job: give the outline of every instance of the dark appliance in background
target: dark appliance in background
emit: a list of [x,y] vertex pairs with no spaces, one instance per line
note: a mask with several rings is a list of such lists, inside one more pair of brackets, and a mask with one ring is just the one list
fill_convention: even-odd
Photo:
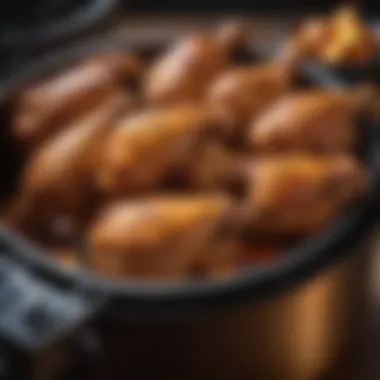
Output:
[[87,32],[107,19],[117,8],[120,0],[30,0],[26,1],[8,1],[0,2],[0,81],[5,79],[35,56],[43,51],[51,48],[55,45],[72,37],[76,37],[82,33]]

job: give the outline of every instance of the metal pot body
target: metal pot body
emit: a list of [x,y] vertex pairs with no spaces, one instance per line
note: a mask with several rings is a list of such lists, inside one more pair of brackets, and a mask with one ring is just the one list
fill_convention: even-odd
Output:
[[342,359],[357,347],[359,332],[363,325],[360,321],[364,315],[366,287],[369,270],[369,248],[361,249],[293,290],[280,294],[275,297],[238,308],[232,308],[212,313],[153,320],[127,320],[121,316],[116,319],[106,319],[100,323],[109,365],[117,375],[129,376],[136,379],[151,376],[168,379],[258,379],[305,380],[318,379],[330,371]]

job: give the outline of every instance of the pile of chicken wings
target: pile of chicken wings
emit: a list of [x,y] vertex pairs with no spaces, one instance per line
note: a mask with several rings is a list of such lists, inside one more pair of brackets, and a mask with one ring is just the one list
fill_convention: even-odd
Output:
[[350,202],[364,194],[367,184],[367,171],[356,154],[360,133],[357,121],[364,108],[355,91],[324,90],[316,87],[301,87],[296,84],[296,70],[289,60],[240,62],[238,56],[249,44],[249,31],[241,23],[231,23],[185,35],[148,62],[136,52],[114,51],[98,53],[57,74],[24,89],[17,97],[12,117],[11,134],[24,163],[15,194],[5,213],[5,222],[50,252],[66,266],[86,265],[103,276],[145,278],[165,280],[232,275],[241,268],[274,259],[284,248],[325,228]]

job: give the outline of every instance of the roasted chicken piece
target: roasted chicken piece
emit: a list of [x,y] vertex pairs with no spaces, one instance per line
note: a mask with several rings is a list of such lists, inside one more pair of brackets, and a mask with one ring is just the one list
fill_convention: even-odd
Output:
[[374,57],[376,50],[376,43],[374,34],[371,30],[358,15],[352,7],[345,7],[337,11],[333,16],[331,21],[332,25],[332,30],[331,37],[327,42],[321,52],[321,58],[326,62],[333,64],[340,64],[344,63],[353,64],[360,64],[368,62]]
[[242,212],[249,228],[256,233],[265,235],[304,236],[315,232],[325,225],[349,202],[363,193],[367,185],[367,175],[363,167],[353,157],[344,155],[316,157],[304,155],[286,155],[259,158],[255,161],[251,169],[250,178],[251,182],[246,199],[243,203]]
[[281,52],[281,58],[282,58],[288,61],[295,62],[302,59],[310,59],[318,57],[322,48],[324,47],[331,37],[332,33],[332,26],[329,19],[320,17],[310,19],[299,25],[289,41],[288,40]]
[[116,81],[119,81],[126,84],[133,83],[140,80],[143,72],[144,67],[142,62],[138,56],[132,53],[127,52],[123,51],[108,51],[94,56],[87,59],[83,64],[85,67],[98,66],[102,66],[109,69],[109,75],[114,77]]
[[105,194],[118,195],[126,193],[153,189],[173,170],[186,164],[193,156],[193,152],[197,141],[201,139],[203,132],[207,132],[209,124],[209,117],[201,107],[190,105],[182,105],[169,108],[155,109],[140,112],[130,116],[120,122],[116,129],[111,133],[105,142],[100,155],[96,174],[98,186]]
[[134,55],[127,53],[105,53],[82,62],[73,68],[24,90],[17,99],[12,129],[13,136],[27,150],[32,150],[47,138],[62,129],[71,121],[82,116],[106,100],[111,95],[120,90],[123,80],[134,78],[139,73],[139,61]]
[[237,190],[243,186],[245,182],[245,175],[244,166],[246,159],[244,155],[230,149],[220,142],[216,140],[211,141],[205,140],[198,145],[193,158],[187,168],[179,168],[180,174],[187,188],[198,190],[225,189],[230,190],[235,189]]
[[309,91],[291,95],[275,103],[259,117],[251,122],[249,128],[249,145],[254,151],[271,152],[291,151],[316,152],[329,152],[348,151],[352,149],[356,142],[356,126],[355,119],[358,109],[354,104],[357,98],[353,99],[349,93],[330,91]]
[[20,196],[18,208],[18,218],[21,224],[30,228],[44,231],[46,236],[48,231],[56,225],[58,229],[70,229],[63,220],[70,220],[82,217],[92,198],[92,174],[100,145],[106,136],[112,129],[121,113],[124,113],[129,106],[129,100],[124,93],[115,93],[106,100],[102,105],[74,123],[69,125],[58,134],[44,143],[32,156],[27,164],[21,182]]
[[339,9],[330,18],[322,18],[312,19],[302,24],[294,34],[291,39],[285,46],[283,56],[287,59],[318,59],[330,64],[360,64],[368,62],[374,57],[376,50],[376,40],[374,34],[352,7],[344,7]]
[[246,37],[245,29],[237,25],[224,26],[219,30],[192,34],[180,40],[165,53],[154,62],[145,79],[144,92],[147,100],[151,103],[171,103],[181,101],[198,101],[203,96],[207,86],[214,77],[229,65],[233,49],[242,42]]
[[222,195],[185,196],[165,196],[131,200],[122,200],[106,206],[90,229],[89,236],[89,249],[92,254],[92,263],[93,269],[102,274],[109,276],[132,276],[170,279],[185,276],[202,255],[207,254],[207,247],[217,234],[219,227],[223,224],[230,207],[230,200]]
[[260,64],[230,70],[222,74],[214,82],[210,87],[207,94],[207,103],[210,108],[210,112],[215,115],[215,118],[220,120],[221,125],[231,126],[230,135],[238,139],[244,139],[248,122],[278,99],[284,95],[290,90],[292,82],[292,70],[287,64],[283,65],[279,64]]

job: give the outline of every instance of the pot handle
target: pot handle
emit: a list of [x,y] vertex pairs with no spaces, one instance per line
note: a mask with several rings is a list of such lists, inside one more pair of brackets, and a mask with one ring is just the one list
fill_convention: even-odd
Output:
[[[28,268],[20,264],[13,252],[18,245],[13,246],[11,241],[0,239],[0,380],[27,379],[49,380],[56,379],[56,375],[71,365],[76,358],[70,358],[83,329],[87,327],[88,322],[96,315],[104,304],[102,297],[91,296],[83,284],[72,285],[61,283],[57,286],[47,278],[41,278],[32,268]],[[89,354],[82,349],[79,354]],[[100,358],[94,358],[97,362]]]

